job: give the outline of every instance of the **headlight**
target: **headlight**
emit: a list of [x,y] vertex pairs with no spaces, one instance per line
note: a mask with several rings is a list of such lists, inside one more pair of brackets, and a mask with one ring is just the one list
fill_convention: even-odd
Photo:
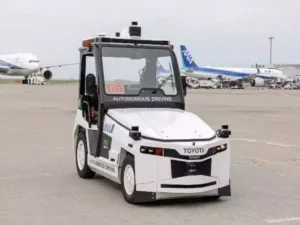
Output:
[[220,145],[213,147],[212,147],[208,150],[208,154],[213,155],[218,153],[219,152],[225,151],[227,148],[227,144],[222,144],[224,145]]
[[162,156],[163,154],[163,149],[158,147],[153,147],[141,146],[140,151],[141,153],[155,155]]
[[223,151],[227,149],[227,144],[222,144],[224,145],[217,146],[217,151]]

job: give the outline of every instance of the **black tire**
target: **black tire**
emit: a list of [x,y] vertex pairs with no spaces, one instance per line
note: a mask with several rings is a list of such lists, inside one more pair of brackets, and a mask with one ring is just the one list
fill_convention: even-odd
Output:
[[[136,204],[135,199],[136,192],[135,175],[135,169],[134,160],[132,156],[128,155],[127,155],[124,160],[122,165],[121,172],[121,185],[122,191],[125,201],[131,204]],[[133,170],[134,174],[134,189],[132,193],[130,195],[126,192],[124,182],[124,175],[125,169],[127,165],[131,166]]]
[[204,198],[208,200],[211,201],[216,201],[220,199],[222,197],[219,195],[215,195],[217,196],[208,196]]
[[[77,172],[79,176],[80,177],[86,179],[90,179],[94,177],[95,176],[95,172],[93,172],[90,168],[87,163],[87,158],[88,154],[87,149],[87,144],[86,137],[84,132],[79,132],[76,144],[75,157]],[[77,154],[79,141],[80,142],[82,141],[83,142],[84,150],[85,159],[84,160],[84,165],[82,169],[81,170],[78,164],[78,159]]]

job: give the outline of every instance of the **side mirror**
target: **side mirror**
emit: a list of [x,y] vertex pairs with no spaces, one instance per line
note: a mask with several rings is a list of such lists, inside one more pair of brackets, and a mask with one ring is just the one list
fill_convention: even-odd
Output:
[[187,88],[186,77],[182,76],[181,75],[181,80],[183,89],[183,93],[185,97],[187,93]]
[[93,74],[88,74],[86,77],[86,84],[85,86],[86,92],[88,95],[92,95],[97,93],[97,91],[96,76]]

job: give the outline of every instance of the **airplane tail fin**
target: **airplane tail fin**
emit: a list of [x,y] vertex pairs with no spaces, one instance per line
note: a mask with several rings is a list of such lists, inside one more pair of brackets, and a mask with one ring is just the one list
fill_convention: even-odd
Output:
[[185,45],[180,45],[181,56],[182,60],[183,66],[189,69],[195,68],[198,67],[190,53],[187,49]]
[[159,61],[157,61],[157,73],[169,73],[169,70],[167,70],[161,65]]
[[[157,61],[156,68],[156,73],[159,74],[165,74],[169,73],[169,70],[167,70],[163,67],[159,61]],[[144,73],[146,69],[146,66],[144,67],[138,72],[143,73]]]

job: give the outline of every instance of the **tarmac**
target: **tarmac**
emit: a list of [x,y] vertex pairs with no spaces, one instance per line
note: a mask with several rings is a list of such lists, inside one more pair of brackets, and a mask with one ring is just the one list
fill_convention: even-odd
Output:
[[76,172],[74,151],[72,147],[72,132],[74,117],[77,107],[78,85],[54,85],[36,86],[13,84],[2,84],[0,88],[0,134],[1,140],[0,163],[0,225],[77,225],[87,224],[140,225],[144,224],[167,225],[233,224],[244,225],[276,224],[299,225],[300,219],[300,93],[296,91],[270,90],[189,90],[186,98],[187,110],[194,112],[215,129],[219,128],[222,124],[228,124],[232,132],[231,152],[232,196],[222,198],[218,201],[190,200],[169,200],[147,205],[130,205],[124,201],[119,185],[100,177],[89,180],[80,179]]

